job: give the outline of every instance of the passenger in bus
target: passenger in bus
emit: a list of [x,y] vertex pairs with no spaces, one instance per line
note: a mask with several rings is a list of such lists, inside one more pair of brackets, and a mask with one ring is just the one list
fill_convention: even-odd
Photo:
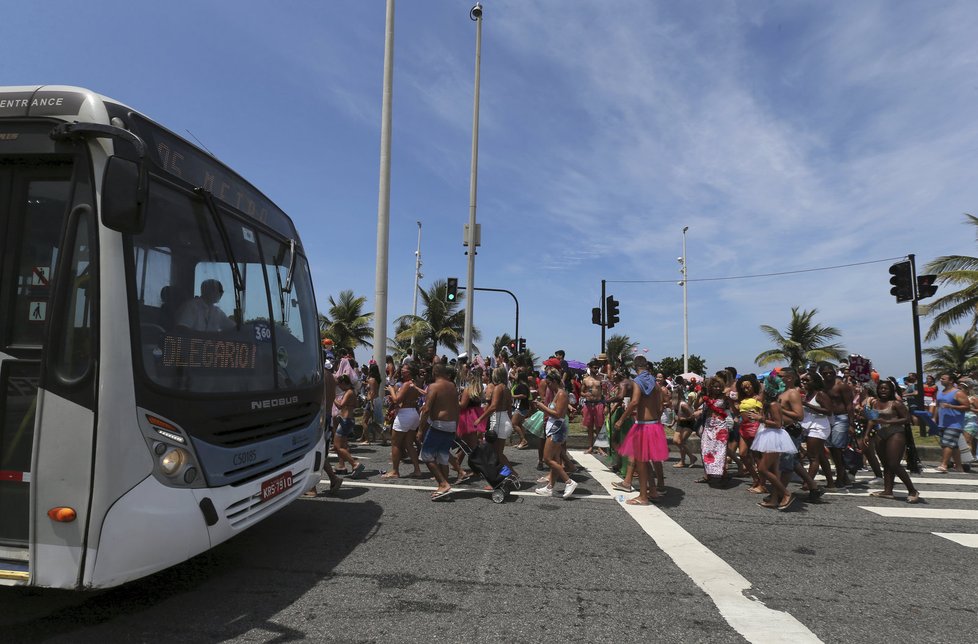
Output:
[[223,286],[219,280],[213,279],[206,279],[200,285],[200,295],[185,303],[180,309],[176,324],[196,331],[213,332],[229,331],[235,327],[234,322],[215,304],[222,298],[224,291]]

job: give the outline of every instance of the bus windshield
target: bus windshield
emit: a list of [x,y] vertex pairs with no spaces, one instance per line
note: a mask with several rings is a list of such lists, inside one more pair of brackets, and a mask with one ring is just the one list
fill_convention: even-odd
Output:
[[[293,244],[254,226],[190,192],[162,182],[152,183],[144,231],[129,239],[138,333],[138,351],[146,377],[157,386],[192,394],[251,393],[309,387],[322,382],[315,306],[308,266],[301,255],[295,259],[291,290],[285,291],[288,272],[293,261]],[[236,281],[231,261],[235,262],[239,277]]]

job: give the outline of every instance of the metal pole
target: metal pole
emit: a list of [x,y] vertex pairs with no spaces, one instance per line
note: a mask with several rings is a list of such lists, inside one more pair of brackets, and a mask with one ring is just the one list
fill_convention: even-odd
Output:
[[915,259],[915,254],[909,254],[908,256],[911,266],[911,273],[912,287],[914,290],[914,297],[912,301],[912,308],[914,339],[914,343],[915,365],[917,374],[917,388],[918,404],[920,409],[925,409],[923,402],[923,374],[921,341],[918,308]]
[[688,327],[688,311],[687,298],[688,270],[686,252],[686,234],[688,230],[688,225],[682,229],[683,242],[682,247],[683,297],[683,335],[684,333],[683,355],[684,373],[689,373]]
[[607,321],[606,312],[606,280],[602,279],[601,284],[601,349],[600,353],[605,353],[606,349],[606,325]]
[[475,256],[477,185],[478,147],[481,48],[482,34],[482,15],[483,11],[481,3],[476,3],[470,11],[470,18],[476,22],[476,44],[472,144],[470,186],[470,207],[469,211],[467,281],[464,323],[464,335],[463,339],[464,349],[468,355],[472,356],[472,344]]
[[[915,259],[914,253],[908,255],[911,266],[911,285],[913,290],[912,311],[914,338],[915,365],[917,373],[917,396],[918,408],[922,410],[926,409],[923,403],[923,371],[921,349],[921,341],[918,308],[918,298]],[[916,448],[912,426],[907,426],[905,430],[906,442],[906,457],[908,468],[914,473],[920,473],[920,460]],[[926,422],[920,418],[921,423]]]
[[474,287],[473,290],[479,291],[500,292],[507,293],[513,298],[516,305],[516,317],[515,321],[516,333],[515,339],[519,340],[519,301],[513,292],[505,289]]
[[394,0],[387,0],[386,11],[384,78],[383,85],[382,118],[377,236],[374,323],[374,337],[373,341],[374,359],[379,366],[385,363],[387,339],[388,270],[390,195],[392,87],[394,18]]
[[416,254],[416,270],[414,286],[412,316],[417,316],[417,306],[419,285],[419,281],[422,276],[421,273],[421,243],[422,225],[421,221],[417,221],[418,229],[418,242]]

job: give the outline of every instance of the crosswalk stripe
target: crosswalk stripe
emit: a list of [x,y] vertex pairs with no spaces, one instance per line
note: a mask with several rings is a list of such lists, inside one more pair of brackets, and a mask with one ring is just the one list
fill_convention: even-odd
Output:
[[962,533],[945,533],[933,532],[932,534],[952,541],[969,548],[978,548],[978,534]]
[[[431,492],[435,489],[433,485],[426,486],[406,484],[380,483],[358,480],[344,479],[342,487],[378,488],[408,490],[417,490]],[[579,492],[574,495],[574,500],[589,500],[608,501],[616,498],[607,494],[582,494],[583,488],[578,488]],[[456,487],[452,489],[457,493],[482,493],[489,494],[490,491],[474,487]],[[560,498],[558,489],[558,497],[542,497],[531,490],[527,491],[510,491],[509,495],[539,498]],[[327,486],[331,483],[327,477],[319,481]]]
[[862,509],[885,517],[894,518],[929,519],[978,520],[978,510],[949,509],[908,507],[863,506],[858,506]]
[[[921,495],[921,499],[971,500],[978,500],[978,492],[949,492],[929,491]],[[855,497],[870,497],[870,492],[859,492],[850,490],[845,492],[825,492],[826,496]],[[905,499],[908,493],[898,490],[894,490],[894,496],[899,499]],[[886,501],[890,499],[879,499],[882,501]]]
[[[772,609],[750,594],[752,584],[725,561],[700,542],[658,507],[626,505],[622,500],[621,506],[690,579],[710,597],[727,623],[749,642],[791,641],[795,643],[822,642],[806,626],[789,613]],[[591,476],[611,494],[616,477],[597,458],[579,451],[569,451],[571,457],[586,468]]]

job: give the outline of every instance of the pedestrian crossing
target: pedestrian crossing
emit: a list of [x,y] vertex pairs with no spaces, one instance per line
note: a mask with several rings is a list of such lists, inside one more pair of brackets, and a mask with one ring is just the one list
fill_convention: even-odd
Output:
[[[978,521],[978,510],[968,506],[978,501],[978,491],[965,491],[978,485],[978,477],[940,473],[932,468],[925,468],[922,474],[934,476],[914,476],[913,481],[920,493],[922,503],[940,500],[964,502],[960,507],[923,507],[919,504],[905,504],[907,493],[904,489],[894,489],[894,499],[873,498],[870,491],[859,491],[851,489],[835,492],[828,492],[827,495],[881,501],[881,505],[858,505],[859,509],[882,517],[924,522],[931,521]],[[934,535],[970,549],[978,549],[978,528],[973,532],[930,532]],[[856,481],[865,483],[873,478],[868,475],[857,475]],[[950,486],[965,488],[965,490],[947,490]],[[896,486],[902,485],[897,481]]]

